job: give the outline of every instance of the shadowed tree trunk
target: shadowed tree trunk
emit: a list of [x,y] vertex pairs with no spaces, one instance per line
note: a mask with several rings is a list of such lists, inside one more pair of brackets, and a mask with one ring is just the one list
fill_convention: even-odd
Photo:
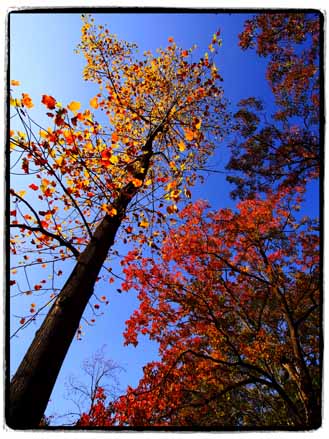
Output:
[[[85,308],[93,293],[95,283],[104,262],[115,239],[116,233],[125,215],[127,207],[139,189],[129,182],[121,191],[116,200],[112,205],[118,212],[115,216],[106,215],[95,231],[86,249],[78,256],[78,260],[71,274],[42,324],[11,382],[10,387],[9,406],[7,414],[7,423],[12,428],[21,429],[36,428],[40,423],[67,352],[77,330]],[[143,181],[148,171],[152,154],[152,144],[155,137],[162,130],[163,122],[151,134],[143,147],[140,159],[141,171],[136,171],[134,177]]]

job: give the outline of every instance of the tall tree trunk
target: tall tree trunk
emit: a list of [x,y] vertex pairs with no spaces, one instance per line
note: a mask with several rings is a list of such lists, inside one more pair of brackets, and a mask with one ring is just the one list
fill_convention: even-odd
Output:
[[[11,428],[25,429],[38,427],[45,410],[58,375],[70,345],[78,328],[84,310],[93,293],[95,283],[102,266],[115,239],[116,233],[125,215],[127,206],[138,190],[132,183],[128,183],[122,190],[112,206],[116,208],[118,213],[112,217],[107,215],[98,226],[85,250],[81,253],[71,274],[42,324],[10,384],[9,406],[6,414],[7,422]],[[136,171],[134,177],[143,181],[148,171],[152,154],[152,144],[155,137],[162,128],[162,123],[151,134],[143,147],[140,162],[142,171]]]

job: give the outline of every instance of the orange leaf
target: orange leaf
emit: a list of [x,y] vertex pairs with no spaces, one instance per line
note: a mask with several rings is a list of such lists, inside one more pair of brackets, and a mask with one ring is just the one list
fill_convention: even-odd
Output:
[[194,133],[191,129],[187,128],[185,130],[185,136],[188,141],[190,141],[194,139]]
[[95,109],[98,109],[99,106],[97,97],[95,97],[91,99],[90,102],[90,106]]
[[113,132],[112,135],[112,142],[115,143],[119,140],[119,137],[117,133],[115,132]]
[[25,107],[29,108],[33,108],[34,106],[34,104],[33,104],[32,100],[28,94],[22,93],[22,103],[23,103]]

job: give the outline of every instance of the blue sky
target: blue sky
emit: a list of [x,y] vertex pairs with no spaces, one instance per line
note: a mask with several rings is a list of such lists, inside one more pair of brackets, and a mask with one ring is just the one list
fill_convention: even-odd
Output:
[[[238,14],[168,14],[116,13],[114,14],[94,14],[97,24],[108,24],[110,31],[117,34],[119,38],[137,43],[141,54],[146,50],[155,51],[156,47],[166,46],[168,37],[172,36],[181,47],[190,47],[196,43],[201,53],[205,52],[213,33],[220,28],[223,44],[216,61],[220,73],[224,79],[223,85],[226,98],[232,102],[232,109],[239,100],[250,96],[263,97],[267,103],[272,102],[272,96],[268,85],[265,80],[265,62],[249,51],[243,53],[238,46],[238,36],[248,15]],[[89,100],[97,91],[96,85],[84,82],[81,75],[84,64],[83,58],[75,54],[74,50],[79,41],[81,25],[80,14],[62,14],[49,13],[45,14],[10,14],[10,78],[21,81],[21,87],[17,90],[29,93],[35,104],[35,108],[31,114],[37,121],[47,121],[40,103],[42,94],[50,94],[65,105],[73,100],[81,101],[82,106],[88,105]],[[98,290],[108,295],[110,303],[104,314],[93,328],[86,328],[84,338],[80,341],[74,340],[63,366],[48,407],[47,414],[57,413],[62,414],[72,406],[63,399],[65,378],[71,373],[79,374],[80,364],[84,359],[90,357],[101,345],[107,345],[107,355],[127,370],[119,376],[123,392],[127,385],[136,386],[142,373],[142,366],[151,360],[155,359],[157,350],[155,345],[143,339],[137,347],[124,347],[122,334],[125,322],[138,304],[133,293],[116,294],[114,290],[121,285],[115,283],[110,292],[109,284],[99,284]],[[203,198],[209,200],[213,208],[233,207],[234,203],[229,198],[230,187],[225,180],[225,175],[213,174],[208,179],[205,185],[197,187],[194,192],[194,198]],[[16,369],[31,341],[37,326],[32,325],[13,340],[11,350],[12,372]],[[222,144],[212,160],[223,171],[227,158],[227,152]],[[27,182],[19,177],[14,177],[10,183],[23,189]],[[317,210],[316,197],[311,196],[313,205],[309,204],[310,210]],[[23,302],[16,301],[13,305],[12,311],[18,310]],[[67,271],[64,276],[69,274],[72,265],[68,264]]]

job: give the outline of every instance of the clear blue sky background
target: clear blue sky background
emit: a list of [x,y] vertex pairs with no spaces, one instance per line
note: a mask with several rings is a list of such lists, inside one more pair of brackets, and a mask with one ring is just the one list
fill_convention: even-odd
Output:
[[[224,80],[225,97],[231,101],[233,111],[239,99],[251,96],[262,97],[268,103],[272,102],[272,96],[265,78],[265,61],[256,56],[252,51],[242,52],[238,46],[238,34],[243,30],[243,23],[249,14],[199,14],[188,14],[120,13],[104,14],[94,14],[97,24],[108,24],[111,32],[128,41],[136,42],[141,53],[145,50],[155,51],[156,47],[165,47],[169,36],[173,36],[178,45],[188,48],[197,43],[201,55],[206,51],[212,35],[219,27],[221,31],[223,45],[217,58],[217,65]],[[88,106],[89,100],[97,91],[96,85],[84,82],[81,75],[84,64],[83,58],[75,54],[74,50],[79,41],[81,25],[80,13],[68,14],[57,13],[37,14],[10,14],[10,78],[20,80],[22,84],[18,91],[29,93],[35,104],[35,108],[31,114],[36,120],[49,123],[40,102],[42,94],[50,94],[65,105],[73,100],[81,101],[82,107]],[[98,319],[96,327],[86,328],[84,338],[80,341],[74,340],[63,366],[47,409],[47,415],[57,413],[62,414],[73,407],[63,399],[65,378],[71,373],[78,374],[82,360],[89,357],[102,345],[107,345],[107,356],[127,369],[119,376],[123,392],[127,385],[135,386],[142,375],[142,366],[156,358],[157,350],[155,345],[142,338],[138,347],[124,347],[122,334],[125,322],[138,304],[133,293],[119,295],[114,291],[120,286],[115,284],[111,288],[108,283],[98,286],[99,293],[108,295],[110,303],[102,317]],[[203,198],[209,200],[213,208],[233,207],[234,203],[229,198],[230,187],[225,180],[225,175],[213,174],[207,180],[206,184],[195,189],[194,198]],[[11,371],[15,371],[33,337],[38,325],[32,325],[12,340],[11,355]],[[227,159],[227,152],[224,145],[220,145],[212,162],[217,164],[219,169],[223,170]],[[318,208],[315,185],[308,201],[309,214],[314,215]],[[21,298],[13,302],[12,313],[19,313],[19,308],[34,299]],[[11,185],[23,189],[30,183],[24,178],[12,178]],[[18,325],[17,319],[13,318],[11,334]],[[70,271],[72,265],[68,264],[67,272],[63,275],[63,281]]]

